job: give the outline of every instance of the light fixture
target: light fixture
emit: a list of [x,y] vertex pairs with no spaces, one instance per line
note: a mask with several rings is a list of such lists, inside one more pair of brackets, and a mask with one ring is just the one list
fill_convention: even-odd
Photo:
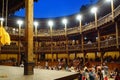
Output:
[[65,17],[62,21],[63,24],[67,24],[68,22],[66,18]]
[[38,22],[36,20],[34,23],[35,28],[36,27],[38,26]]
[[17,24],[22,25],[23,23],[23,21],[22,20],[19,20],[18,19]]
[[76,19],[80,21],[82,19],[82,15],[78,14],[76,17]]
[[4,21],[4,18],[0,18],[0,21]]
[[51,20],[49,20],[48,23],[49,26],[53,26],[53,21]]
[[96,13],[98,8],[96,7],[92,7],[91,10],[92,13]]

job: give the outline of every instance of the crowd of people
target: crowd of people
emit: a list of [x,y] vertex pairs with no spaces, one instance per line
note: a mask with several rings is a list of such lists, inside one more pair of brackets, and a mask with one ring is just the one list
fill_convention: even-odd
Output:
[[120,80],[120,69],[118,68],[117,68],[114,70],[109,70],[109,67],[105,64],[107,63],[97,64],[92,64],[92,65],[87,61],[83,66],[83,59],[81,58],[77,58],[75,59],[70,61],[70,62],[68,65],[66,59],[60,59],[58,60],[58,64],[53,66],[49,66],[49,61],[46,61],[45,63],[45,67],[41,67],[41,68],[53,70],[64,70],[72,72],[79,72],[79,75],[78,80],[109,80],[110,78],[114,80]]

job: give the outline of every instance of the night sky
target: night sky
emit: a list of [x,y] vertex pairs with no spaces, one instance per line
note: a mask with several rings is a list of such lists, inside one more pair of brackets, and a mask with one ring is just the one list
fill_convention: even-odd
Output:
[[[65,16],[77,13],[80,11],[80,7],[83,5],[90,4],[92,3],[93,4],[97,2],[97,0],[38,0],[38,2],[35,2],[34,5],[34,18],[51,18]],[[24,16],[25,14],[25,10],[23,9],[21,9],[15,13],[15,15],[20,16]]]

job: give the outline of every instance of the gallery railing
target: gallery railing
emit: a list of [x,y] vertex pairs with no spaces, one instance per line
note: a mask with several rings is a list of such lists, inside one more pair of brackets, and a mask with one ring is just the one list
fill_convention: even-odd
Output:
[[84,49],[84,50],[88,50],[97,49],[99,47],[97,46],[98,44],[99,43],[95,42],[90,44],[85,44],[83,45]]
[[82,46],[80,45],[69,45],[68,47],[68,51],[81,51],[82,50]]
[[[116,41],[116,39],[114,38],[106,40],[100,42],[100,48],[105,48],[112,47],[116,47],[117,46]],[[94,42],[90,44],[84,44],[83,47],[84,50],[98,50],[98,43],[96,42]],[[82,51],[82,45],[76,44],[78,45],[68,45],[68,51]],[[66,47],[64,46],[54,46],[53,48],[53,52],[58,51],[66,51]],[[49,51],[50,53],[50,47],[48,48],[49,47],[44,47],[44,49],[43,51],[43,47],[39,47],[39,51],[42,51],[40,52],[45,51]],[[120,37],[119,39],[119,46],[120,44]]]
[[107,39],[103,41],[100,42],[101,48],[105,48],[112,47],[118,45],[116,43],[116,39],[114,38],[112,39]]
[[[103,41],[100,42],[100,46],[101,50],[103,48],[109,48],[110,50],[110,47],[116,47],[117,46],[116,39],[117,38],[110,38],[112,39],[107,39]],[[98,50],[98,43],[96,42],[94,42],[90,44],[84,44],[83,46],[83,50]],[[68,45],[68,51],[82,51],[82,45],[78,44],[74,45]],[[1,51],[17,51],[18,50],[18,46],[13,46],[9,45],[11,46],[8,45],[7,46],[3,46],[1,47]],[[52,49],[53,52],[65,52],[66,50],[66,46],[53,46]],[[50,52],[51,51],[51,47],[49,46],[45,46],[43,47],[38,47],[37,52]],[[120,36],[118,40],[118,44],[120,47]],[[24,51],[24,49],[22,46],[20,50],[23,51]]]

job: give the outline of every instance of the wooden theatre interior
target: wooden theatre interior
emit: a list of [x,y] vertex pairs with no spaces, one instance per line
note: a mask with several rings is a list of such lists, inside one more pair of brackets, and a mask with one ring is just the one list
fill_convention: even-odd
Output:
[[[45,18],[38,18],[33,20],[40,22],[36,29],[34,25],[30,27],[34,27],[33,48],[34,57],[34,61],[36,66],[39,65],[45,66],[45,61],[47,60],[48,61],[50,66],[59,64],[58,63],[58,59],[64,59],[66,60],[68,64],[73,60],[76,58],[83,58],[83,63],[89,62],[91,64],[89,65],[96,64],[106,62],[110,69],[114,69],[116,67],[120,68],[120,17],[120,2],[119,0],[115,0],[114,5],[114,9],[112,13],[111,10],[110,5],[106,4],[103,1],[105,0],[101,0],[96,4],[99,8],[99,10],[97,14],[97,21],[95,21],[94,16],[93,14],[89,13],[89,11],[87,10],[83,11],[83,20],[81,26],[77,20],[76,22],[75,17],[78,14],[74,14],[69,16],[65,16],[68,20],[69,21],[65,29],[65,25],[61,23],[61,19],[65,17],[61,17],[53,18],[55,24],[53,26],[51,31],[50,27],[46,24],[49,19]],[[9,34],[11,39],[11,41],[10,45],[0,45],[1,49],[0,50],[0,64],[3,65],[7,65],[14,66],[16,62],[20,65],[20,61],[22,56],[25,52],[25,47],[26,43],[24,42],[25,38],[24,33],[25,35],[25,25],[23,24],[20,29],[19,26],[16,22],[18,19],[25,20],[23,17],[12,16],[15,11],[20,9],[24,5],[24,1],[22,0],[16,0],[12,2],[9,0],[8,5],[8,14],[11,15],[11,16],[7,16],[7,28],[6,26],[4,27]],[[0,0],[0,4],[2,5],[2,0]],[[15,3],[17,3],[20,5],[15,5]],[[2,10],[2,6],[0,6],[1,11]],[[6,13],[5,11],[4,14]]]

